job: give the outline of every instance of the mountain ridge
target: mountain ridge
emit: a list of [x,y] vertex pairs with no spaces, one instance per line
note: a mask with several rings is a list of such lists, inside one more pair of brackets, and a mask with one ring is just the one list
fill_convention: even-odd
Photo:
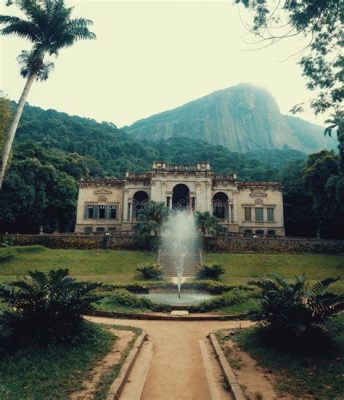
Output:
[[336,147],[335,141],[324,137],[323,133],[324,128],[299,118],[281,114],[277,102],[268,91],[250,84],[240,84],[229,88],[219,90],[170,110],[159,113],[147,118],[141,119],[130,125],[121,128],[137,139],[146,139],[152,141],[164,140],[174,137],[186,137],[202,140],[210,144],[224,146],[230,150],[242,153],[259,150],[270,149],[281,149],[285,147],[306,152],[314,152],[326,148],[332,149]]

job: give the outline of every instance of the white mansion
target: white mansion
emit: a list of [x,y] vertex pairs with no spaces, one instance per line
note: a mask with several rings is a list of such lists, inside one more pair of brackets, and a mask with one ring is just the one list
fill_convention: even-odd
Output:
[[237,182],[235,174],[222,176],[217,175],[212,171],[209,163],[200,162],[195,165],[172,165],[161,161],[153,163],[151,171],[144,173],[126,173],[125,179],[98,179],[80,182],[75,231],[79,233],[129,231],[134,229],[138,214],[145,203],[150,200],[164,203],[171,209],[185,208],[194,211],[208,211],[218,218],[226,231],[247,234],[279,236],[284,236],[282,186],[275,182]]

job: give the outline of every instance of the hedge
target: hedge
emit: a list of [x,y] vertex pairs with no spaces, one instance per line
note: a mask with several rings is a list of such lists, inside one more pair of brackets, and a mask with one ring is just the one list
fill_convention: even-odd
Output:
[[[268,253],[326,253],[333,254],[344,253],[344,240],[301,239],[293,238],[226,238],[206,237],[203,241],[203,247],[205,251],[212,252],[224,252],[243,253],[247,252]],[[110,237],[105,241],[103,236],[94,235],[60,234],[50,235],[46,234],[42,235],[9,235],[0,235],[0,242],[10,242],[15,245],[40,245],[51,248],[72,249],[93,249],[106,248],[116,250],[157,250],[158,239],[154,237],[143,239],[137,236],[129,237]]]

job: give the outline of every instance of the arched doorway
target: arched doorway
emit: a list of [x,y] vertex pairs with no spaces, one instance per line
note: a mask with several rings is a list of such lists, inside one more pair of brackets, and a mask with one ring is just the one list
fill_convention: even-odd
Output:
[[228,205],[229,207],[228,197],[225,193],[221,192],[217,192],[213,197],[212,203],[213,207],[213,215],[217,218],[223,220],[229,219],[228,218]]
[[138,191],[134,194],[133,199],[133,206],[132,204],[133,210],[133,219],[137,221],[138,215],[144,206],[149,200],[149,195],[144,191]]
[[184,184],[178,184],[174,187],[172,195],[172,209],[188,209],[189,205],[190,191],[188,187]]

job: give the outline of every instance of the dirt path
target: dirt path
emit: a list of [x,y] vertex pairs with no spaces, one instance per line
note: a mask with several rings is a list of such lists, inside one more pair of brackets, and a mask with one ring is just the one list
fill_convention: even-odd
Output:
[[109,329],[117,338],[113,347],[111,351],[101,360],[95,365],[86,381],[83,382],[82,386],[83,386],[82,390],[73,393],[69,396],[70,400],[94,400],[96,391],[97,391],[97,386],[103,374],[109,369],[114,366],[120,361],[122,353],[127,347],[130,341],[134,336],[134,332],[130,331],[114,329]]
[[272,374],[268,374],[264,369],[258,366],[256,361],[247,353],[241,350],[239,346],[234,342],[229,339],[222,346],[225,352],[234,362],[231,363],[232,367],[240,385],[243,387],[245,395],[248,399],[253,400],[257,398],[260,393],[262,399],[281,400],[293,400],[294,397],[287,395],[281,395],[274,390],[273,384],[274,378]]
[[149,339],[154,344],[154,350],[149,371],[142,395],[142,400],[211,400],[212,396],[208,387],[207,378],[199,340],[205,340],[209,332],[221,329],[243,327],[251,325],[250,321],[150,321],[128,320],[118,320],[107,318],[90,317],[90,321],[107,324],[126,325],[140,327],[146,331]]

